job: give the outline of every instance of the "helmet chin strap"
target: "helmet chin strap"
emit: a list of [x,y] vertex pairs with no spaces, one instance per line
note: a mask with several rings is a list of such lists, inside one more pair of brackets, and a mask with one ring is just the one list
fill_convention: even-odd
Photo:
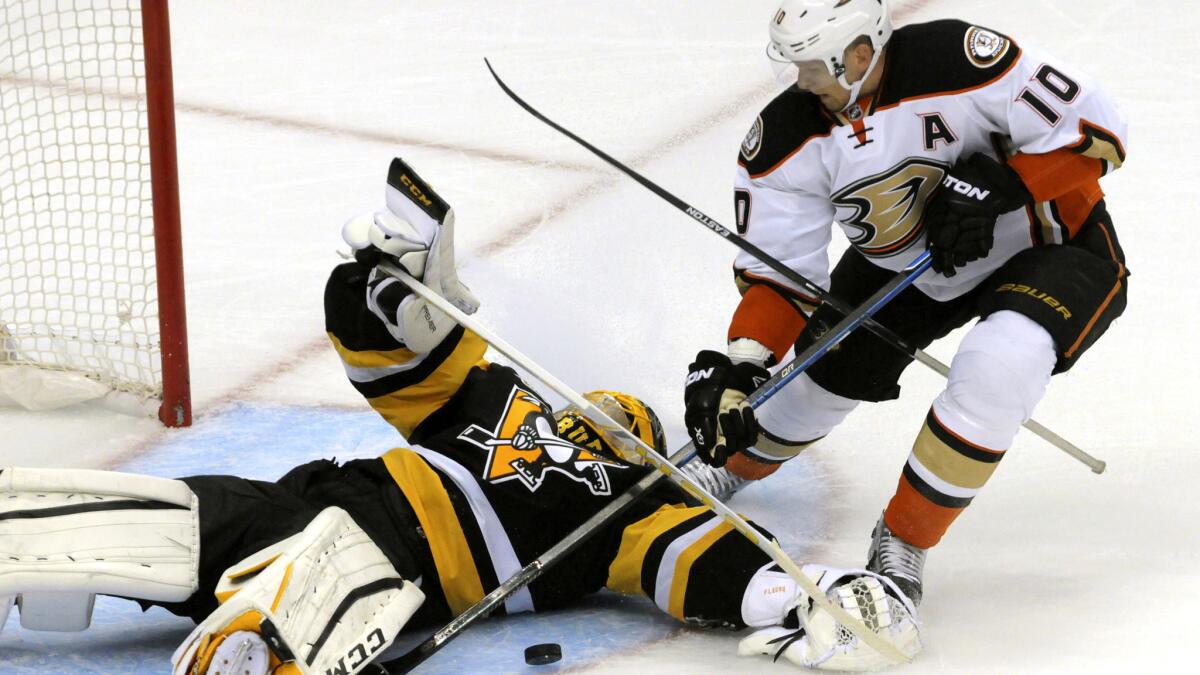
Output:
[[883,52],[882,48],[876,50],[868,67],[861,78],[852,84],[846,81],[845,69],[837,79],[839,84],[844,88],[849,90],[849,98],[847,102],[839,112],[844,112],[857,102],[863,85],[870,76],[877,65]]

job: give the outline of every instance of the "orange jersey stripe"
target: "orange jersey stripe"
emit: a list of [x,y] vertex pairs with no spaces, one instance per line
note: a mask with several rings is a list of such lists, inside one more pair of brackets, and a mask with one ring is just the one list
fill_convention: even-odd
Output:
[[751,338],[766,346],[774,355],[777,362],[782,361],[806,324],[806,318],[791,302],[769,286],[762,284],[753,284],[745,293],[732,318],[728,333],[729,342],[739,338]]
[[1018,154],[1009,159],[1009,164],[1017,173],[1035,200],[1039,202],[1053,201],[1056,214],[1068,231],[1066,239],[1073,238],[1080,230],[1095,207],[1105,195],[1098,182],[1103,172],[1103,164],[1101,160],[1082,155],[1066,148],[1042,154]]
[[1065,147],[1048,153],[1040,154],[1018,154],[1009,159],[1009,164],[1017,173],[1035,201],[1042,202],[1064,197],[1071,193],[1079,193],[1080,197],[1094,205],[1102,195],[1098,181],[1102,174],[1101,160],[1084,156]]

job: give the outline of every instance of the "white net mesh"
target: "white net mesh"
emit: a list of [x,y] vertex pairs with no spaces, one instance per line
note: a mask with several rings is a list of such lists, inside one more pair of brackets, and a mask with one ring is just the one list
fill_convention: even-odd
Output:
[[82,372],[114,389],[151,397],[162,396],[149,152],[141,20],[138,0],[0,0],[0,362]]
[[[891,624],[891,615],[890,609],[896,602],[889,596],[885,596],[877,584],[870,583],[866,577],[858,577],[849,582],[848,587],[854,600],[853,606],[842,605],[851,615],[859,618],[868,629],[877,633]],[[839,622],[835,629],[835,644],[845,647],[854,644],[859,638],[847,627]]]
[[872,592],[872,588],[865,579],[860,577],[853,580],[850,586],[856,601],[859,612],[864,623],[870,630],[877,632],[885,624],[879,615],[876,594]]

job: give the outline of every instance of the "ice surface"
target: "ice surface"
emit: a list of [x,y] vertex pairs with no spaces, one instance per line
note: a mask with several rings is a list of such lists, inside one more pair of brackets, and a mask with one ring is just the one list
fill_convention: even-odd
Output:
[[[762,55],[765,22],[776,0],[433,2],[177,2],[172,7],[195,427],[181,431],[87,407],[40,414],[0,411],[0,464],[97,467],[157,473],[228,472],[270,478],[309,458],[367,456],[391,443],[390,431],[357,400],[324,338],[320,294],[346,217],[381,205],[385,167],[393,155],[403,155],[456,207],[463,277],[485,302],[479,318],[575,387],[633,390],[656,406],[671,438],[682,441],[680,383],[696,349],[719,345],[737,296],[728,276],[734,249],[522,112],[493,85],[481,61],[486,55],[512,86],[543,111],[728,225],[734,156],[744,132],[774,89]],[[1022,433],[996,476],[929,559],[923,619],[927,649],[905,673],[1173,672],[1186,669],[1194,604],[1200,601],[1200,503],[1190,493],[1200,474],[1195,418],[1200,299],[1191,268],[1198,167],[1186,126],[1198,98],[1192,46],[1200,21],[1177,3],[1026,0],[897,1],[902,23],[954,15],[995,28],[1082,65],[1118,98],[1133,123],[1128,164],[1104,183],[1133,274],[1129,310],[1074,371],[1055,380],[1035,417],[1110,464],[1099,477],[1031,434]],[[916,366],[905,375],[902,401],[861,408],[826,440],[772,479],[739,495],[732,504],[768,525],[797,558],[861,565],[871,527],[892,492],[912,439],[941,380]],[[643,602],[602,595],[586,608],[544,617],[511,618],[474,627],[428,663],[425,672],[525,672],[520,651],[533,642],[561,642],[565,660],[540,672],[779,672],[787,666],[736,658],[734,634],[680,628]],[[0,671],[16,673],[158,673],[189,628],[187,621],[111,599],[100,603],[92,630],[62,635],[21,632],[13,616],[0,639]],[[958,335],[930,350],[948,361]]]

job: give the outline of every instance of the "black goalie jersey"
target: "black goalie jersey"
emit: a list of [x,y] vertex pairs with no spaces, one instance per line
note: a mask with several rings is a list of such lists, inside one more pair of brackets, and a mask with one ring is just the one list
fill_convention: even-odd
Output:
[[[328,333],[356,390],[409,441],[379,458],[400,494],[399,529],[418,529],[418,537],[401,537],[415,544],[427,602],[417,618],[443,621],[469,607],[526,564],[534,560],[650,470],[559,439],[550,407],[515,371],[483,360],[486,345],[476,334],[458,327],[429,354],[415,354],[398,341],[366,304],[369,269],[355,262],[336,267],[327,285],[325,301]],[[622,593],[646,595],[665,611],[682,620],[741,625],[740,605],[748,579],[770,560],[723,521],[669,483],[661,483],[613,523],[504,604],[507,612],[557,608],[605,587]]]

